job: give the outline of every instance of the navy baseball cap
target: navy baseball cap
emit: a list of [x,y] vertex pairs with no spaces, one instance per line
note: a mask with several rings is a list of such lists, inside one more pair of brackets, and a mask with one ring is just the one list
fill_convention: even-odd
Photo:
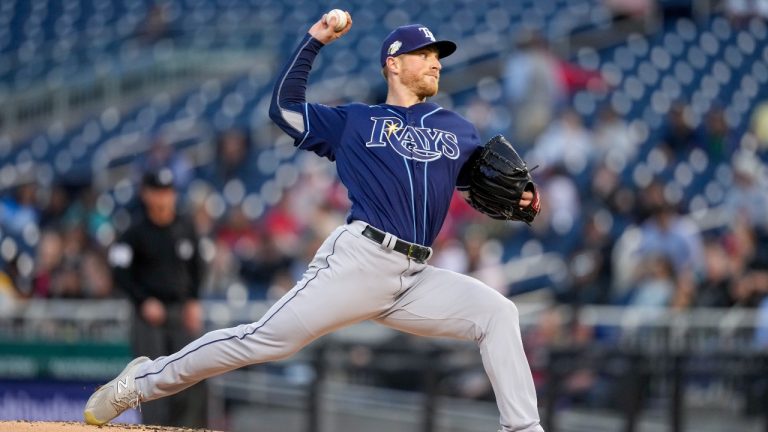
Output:
[[158,170],[150,170],[144,173],[142,180],[142,185],[150,188],[157,189],[174,188],[174,176],[172,172],[169,168],[162,168]]
[[402,54],[415,51],[428,46],[437,46],[439,58],[443,58],[448,56],[456,50],[457,46],[454,42],[447,40],[436,40],[432,32],[425,26],[418,23],[399,27],[393,31],[387,36],[382,45],[380,57],[381,66],[384,67],[387,57],[395,57]]

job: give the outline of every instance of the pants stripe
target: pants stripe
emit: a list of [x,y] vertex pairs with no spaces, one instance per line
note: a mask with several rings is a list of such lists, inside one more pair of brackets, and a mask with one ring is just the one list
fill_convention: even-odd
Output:
[[265,325],[292,300],[302,291],[308,287],[309,283],[316,279],[321,271],[330,268],[330,257],[334,255],[335,251],[336,243],[341,236],[346,230],[341,232],[334,242],[331,253],[325,258],[326,262],[326,267],[320,268],[313,277],[306,282],[303,287],[297,290],[292,297],[285,301],[282,306],[281,306],[260,325],[242,336],[233,335],[228,337],[214,340],[200,345],[186,352],[180,356],[172,359],[165,364],[161,369],[155,372],[149,372],[136,377],[135,379],[142,379],[152,375],[156,375],[162,373],[168,365],[179,360],[196,351],[204,347],[217,343],[237,338],[241,340],[252,335]]

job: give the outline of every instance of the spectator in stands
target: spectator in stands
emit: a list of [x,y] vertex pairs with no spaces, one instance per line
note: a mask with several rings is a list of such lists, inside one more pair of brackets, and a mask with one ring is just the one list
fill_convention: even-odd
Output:
[[[311,216],[307,224],[303,226],[301,235],[308,233],[325,238],[329,233],[333,231],[333,225],[337,226],[345,220],[346,215],[346,211],[341,210],[330,201],[317,204],[310,214]],[[340,190],[335,187],[331,189],[330,194],[335,194]],[[346,190],[339,182],[337,185]]]
[[551,121],[557,109],[566,102],[567,90],[558,66],[558,61],[549,48],[547,41],[538,31],[523,31],[518,37],[515,50],[507,61],[503,73],[506,93],[513,118],[513,141],[523,146],[530,146]]
[[525,29],[517,37],[516,48],[507,61],[503,73],[505,91],[513,118],[512,125],[514,142],[522,146],[530,146],[567,102],[570,95],[581,89],[605,91],[606,85],[599,72],[585,69],[560,58],[552,51],[546,38],[536,30]]
[[536,141],[535,146],[527,155],[527,159],[531,166],[539,165],[542,171],[559,165],[567,169],[570,174],[574,175],[582,173],[595,156],[594,138],[589,130],[585,126],[582,118],[574,109],[565,109],[560,114],[557,119],[550,123]]
[[465,227],[462,238],[463,241],[454,240],[441,244],[439,254],[435,253],[435,265],[463,274],[471,275],[505,295],[509,294],[509,284],[501,259],[502,247],[497,241],[490,238],[486,226],[481,224],[473,224]]
[[678,273],[690,271],[700,275],[703,268],[703,244],[698,227],[689,219],[680,214],[676,207],[665,198],[662,183],[654,182],[645,189],[643,194],[647,199],[647,206],[650,212],[650,216],[641,226],[641,237],[640,250],[642,254],[661,254],[670,259],[675,269]]
[[539,175],[539,186],[542,197],[549,205],[542,208],[542,212],[537,223],[532,224],[538,233],[548,229],[556,236],[561,237],[559,246],[565,246],[570,243],[566,237],[570,234],[574,234],[581,222],[581,201],[578,188],[572,177],[566,168],[560,162],[544,167]]
[[49,294],[51,298],[70,299],[76,299],[83,298],[81,273],[82,255],[65,257],[61,265],[54,274]]
[[664,192],[664,179],[655,179],[645,187],[638,191],[637,198],[633,212],[636,218],[636,222],[640,224],[646,221],[656,214],[661,208],[674,207],[666,198]]
[[37,228],[39,223],[40,216],[36,201],[37,183],[33,180],[29,179],[24,181],[16,186],[12,193],[0,200],[0,226],[8,232],[14,235],[21,235],[26,227],[32,227]]
[[660,146],[672,159],[680,159],[687,156],[690,151],[696,146],[695,133],[686,116],[686,112],[689,108],[686,104],[680,101],[676,101],[672,105],[669,110],[666,117],[666,122],[664,126],[664,134]]
[[207,298],[221,298],[225,297],[232,286],[246,286],[245,282],[240,275],[240,262],[235,256],[233,252],[222,242],[214,242],[214,253],[208,267],[205,279],[201,286]]
[[47,291],[43,292],[50,298],[81,298],[85,296],[82,289],[83,283],[83,271],[82,267],[85,254],[89,252],[92,246],[88,236],[86,228],[82,220],[76,219],[71,219],[62,227],[61,236],[62,240],[61,259],[52,270]]
[[639,143],[636,135],[627,123],[610,105],[606,105],[599,112],[594,128],[594,145],[598,159],[603,160],[610,157],[613,160],[620,161],[624,164],[632,160],[635,156]]
[[168,37],[172,36],[172,33],[167,9],[169,5],[162,3],[154,3],[148,9],[147,14],[144,20],[138,28],[137,33],[139,37],[148,43],[153,43]]
[[[739,217],[731,220],[725,232],[720,235],[729,260],[729,265],[734,275],[738,276],[746,273],[755,255],[758,246],[756,232],[754,228],[743,218]],[[734,293],[734,298],[739,297],[741,293]]]
[[652,255],[648,254],[640,261],[640,265],[636,269],[636,280],[626,304],[630,306],[651,307],[667,307],[672,306],[677,296],[678,284],[675,277],[675,272],[672,262],[667,256],[661,255]]
[[480,223],[482,215],[475,211],[457,191],[452,198],[446,219],[436,240],[436,247],[440,248],[440,244],[448,240],[452,240],[458,238],[465,226],[475,223]]
[[[534,375],[534,381],[539,391],[545,392],[553,389],[547,387],[554,384],[559,385],[558,392],[558,403],[567,403],[565,399],[572,401],[577,400],[592,399],[598,396],[599,384],[593,361],[582,356],[589,356],[589,351],[580,349],[594,339],[594,331],[591,326],[576,321],[565,316],[565,309],[556,307],[543,310],[539,315],[535,326],[524,334],[526,353]],[[564,374],[557,377],[551,376],[553,355],[557,351],[561,367],[564,353],[571,359],[568,367],[559,371]],[[568,347],[568,355],[561,349],[556,348]],[[560,382],[556,383],[552,380],[560,378]]]
[[[302,277],[305,270],[311,262],[318,247],[321,246],[327,235],[327,230],[324,229],[320,231],[312,228],[304,230],[300,243],[300,248],[296,253],[291,255],[292,262],[289,270],[292,281],[298,280]],[[267,294],[269,300],[276,301],[289,291],[292,286],[286,287],[280,283],[272,283]],[[285,274],[280,274],[280,282],[284,282],[283,278]]]
[[768,281],[765,277],[765,272],[757,272],[749,270],[735,280],[732,291],[736,306],[743,307],[754,308],[759,306],[765,296],[761,289]]
[[695,140],[696,144],[700,146],[708,156],[711,163],[717,164],[722,163],[727,163],[738,147],[738,139],[727,123],[724,110],[720,107],[713,107],[706,115],[700,127],[697,132],[698,137]]
[[73,225],[80,225],[84,228],[86,236],[91,239],[100,239],[100,230],[105,228],[111,230],[112,217],[97,206],[99,193],[89,186],[81,190],[76,198],[68,207],[63,217],[65,224],[65,229]]
[[[647,205],[651,216],[640,226],[640,239],[637,251],[641,262],[645,258],[659,256],[670,261],[676,281],[675,297],[672,302],[673,306],[680,308],[689,306],[693,295],[695,277],[700,276],[703,271],[703,244],[699,230],[690,220],[682,216],[677,210],[674,204],[668,202],[664,196],[663,187],[660,183],[654,182],[643,192],[643,196],[648,198]],[[653,268],[655,275],[663,269],[657,268],[660,264],[656,263]]]
[[50,228],[57,228],[64,220],[65,214],[70,205],[70,194],[63,184],[54,183],[47,192],[47,196],[41,211],[40,222],[41,229]]
[[222,222],[216,230],[215,236],[217,241],[227,248],[233,251],[235,255],[243,259],[252,259],[261,242],[260,237],[255,226],[247,217],[241,206],[237,205],[230,208],[225,215]]
[[215,238],[219,250],[227,255],[220,258],[224,260],[230,259],[234,261],[228,265],[234,265],[239,273],[239,279],[246,284],[252,298],[263,299],[266,288],[270,281],[263,278],[261,274],[254,276],[252,268],[263,242],[254,224],[248,219],[240,206],[235,206],[229,209],[222,222],[216,229]]
[[[203,278],[204,263],[200,254],[198,237],[191,222],[176,212],[177,197],[172,170],[164,167],[158,171],[149,171],[143,176],[140,195],[144,211],[144,218],[134,222],[110,249],[109,257],[116,283],[127,295],[134,305],[135,315],[132,333],[132,347],[135,355],[156,357],[180,350],[202,331],[202,310],[198,298],[199,288]],[[148,424],[194,427],[205,426],[204,387],[200,386],[172,398],[146,404],[142,408],[143,421]]]
[[349,206],[349,200],[345,188],[338,180],[335,173],[329,170],[329,166],[316,158],[303,159],[298,180],[290,189],[285,191],[286,197],[286,206],[296,220],[297,225],[304,227],[309,227],[324,237],[343,221],[344,216]]
[[250,144],[244,131],[236,129],[232,129],[222,133],[218,138],[216,144],[216,156],[213,163],[205,166],[199,176],[208,182],[217,190],[223,190],[224,186],[232,179],[239,179],[247,183],[247,181],[258,177],[254,171],[254,162],[250,160],[251,156]]
[[731,290],[734,280],[734,274],[731,266],[731,262],[728,258],[724,249],[717,238],[709,238],[705,240],[704,247],[705,270],[700,282],[698,282],[693,303],[693,306],[702,307],[729,307],[733,306],[735,302]]
[[52,292],[52,286],[54,277],[64,258],[63,251],[64,250],[63,239],[59,232],[54,230],[45,230],[41,233],[37,248],[34,273],[32,280],[32,297],[46,298],[50,296]]
[[88,236],[84,225],[78,221],[64,223],[60,230],[45,229],[40,237],[37,248],[35,269],[33,270],[31,295],[35,297],[48,298],[104,298],[112,295],[112,281],[104,250]]
[[83,296],[87,298],[105,298],[110,297],[113,293],[113,283],[112,276],[105,253],[98,249],[88,249],[85,253],[82,259],[81,268],[81,291]]
[[303,227],[298,217],[292,210],[290,206],[291,201],[288,194],[283,194],[280,200],[271,208],[267,212],[264,216],[262,221],[263,233],[269,235],[276,248],[284,254],[289,255],[294,255],[299,249],[299,241]]
[[269,287],[267,289],[266,298],[275,301],[280,297],[288,293],[295,283],[294,275],[295,273],[291,268],[296,266],[290,264],[287,266],[282,266],[277,269],[272,276]]
[[569,257],[567,261],[569,264],[570,288],[566,298],[562,299],[575,304],[606,304],[610,302],[610,287],[612,279],[612,268],[611,257],[613,246],[612,238],[610,236],[610,228],[594,211],[585,224],[582,236],[583,242]]
[[31,281],[30,295],[43,298],[104,298],[112,295],[112,284],[108,266],[105,260],[106,254],[100,243],[112,241],[110,237],[101,232],[104,227],[111,233],[111,218],[98,208],[97,201],[98,193],[89,187],[80,191],[74,200],[70,201],[70,193],[61,185],[55,185],[41,195],[48,196],[42,211],[41,222],[42,231],[36,246],[36,258]]
[[636,215],[637,199],[634,189],[622,184],[619,173],[606,163],[599,163],[591,173],[590,193],[585,196],[586,201],[584,205],[586,208],[605,209],[610,212],[612,224],[612,232],[616,233],[620,232],[630,224],[636,221]]
[[[281,282],[286,276],[291,276],[290,271],[293,261],[293,254],[297,251],[286,252],[278,243],[277,235],[266,228],[261,235],[261,242],[250,259],[245,259],[241,261],[241,274],[244,280],[248,282],[252,296],[258,299],[262,299],[266,298],[268,290],[275,284]],[[288,290],[292,287],[294,283],[289,283]]]
[[766,182],[764,165],[753,153],[742,151],[734,155],[732,164],[733,172],[733,183],[726,196],[724,206],[730,213],[730,221],[742,217],[751,226],[768,226],[768,191]]
[[734,292],[734,297],[738,305],[742,306],[755,307],[761,304],[764,298],[768,297],[768,231],[764,229],[752,230],[752,238],[754,242],[754,247],[745,267],[740,273],[735,285]]
[[624,230],[623,234],[617,239],[612,260],[614,264],[613,298],[626,298],[626,290],[632,287],[630,277],[638,266],[648,258],[659,256],[670,261],[674,270],[676,284],[675,297],[671,304],[677,308],[687,307],[693,299],[696,278],[702,276],[704,264],[702,240],[698,227],[688,218],[679,213],[674,204],[668,202],[664,195],[664,185],[658,181],[654,181],[638,194],[641,200],[637,208],[644,213],[644,220],[637,228],[630,226]]
[[495,114],[494,111],[494,107],[488,102],[479,97],[474,97],[466,107],[465,116],[468,120],[474,124],[478,130],[479,135],[483,137],[491,135],[493,133],[489,133],[493,126]]

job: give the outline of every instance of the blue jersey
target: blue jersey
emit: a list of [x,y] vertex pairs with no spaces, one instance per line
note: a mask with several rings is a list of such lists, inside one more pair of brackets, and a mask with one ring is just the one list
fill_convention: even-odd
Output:
[[270,108],[270,116],[277,125],[295,139],[295,145],[300,149],[311,151],[336,163],[339,178],[347,188],[352,205],[347,221],[360,220],[409,242],[430,246],[438,234],[443,223],[455,188],[461,190],[467,187],[466,170],[462,170],[472,153],[482,145],[475,127],[460,115],[429,102],[403,107],[384,104],[370,105],[356,103],[335,107],[305,102],[305,91],[311,65],[323,44],[307,34],[277,79]]

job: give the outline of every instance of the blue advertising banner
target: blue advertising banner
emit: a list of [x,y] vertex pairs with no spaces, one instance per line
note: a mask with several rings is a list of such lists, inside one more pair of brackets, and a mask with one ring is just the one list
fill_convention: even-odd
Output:
[[[58,421],[82,421],[84,405],[92,392],[101,383],[80,381],[24,380],[0,380],[0,420]],[[140,423],[140,413],[136,410],[128,410],[116,419],[115,423]]]

